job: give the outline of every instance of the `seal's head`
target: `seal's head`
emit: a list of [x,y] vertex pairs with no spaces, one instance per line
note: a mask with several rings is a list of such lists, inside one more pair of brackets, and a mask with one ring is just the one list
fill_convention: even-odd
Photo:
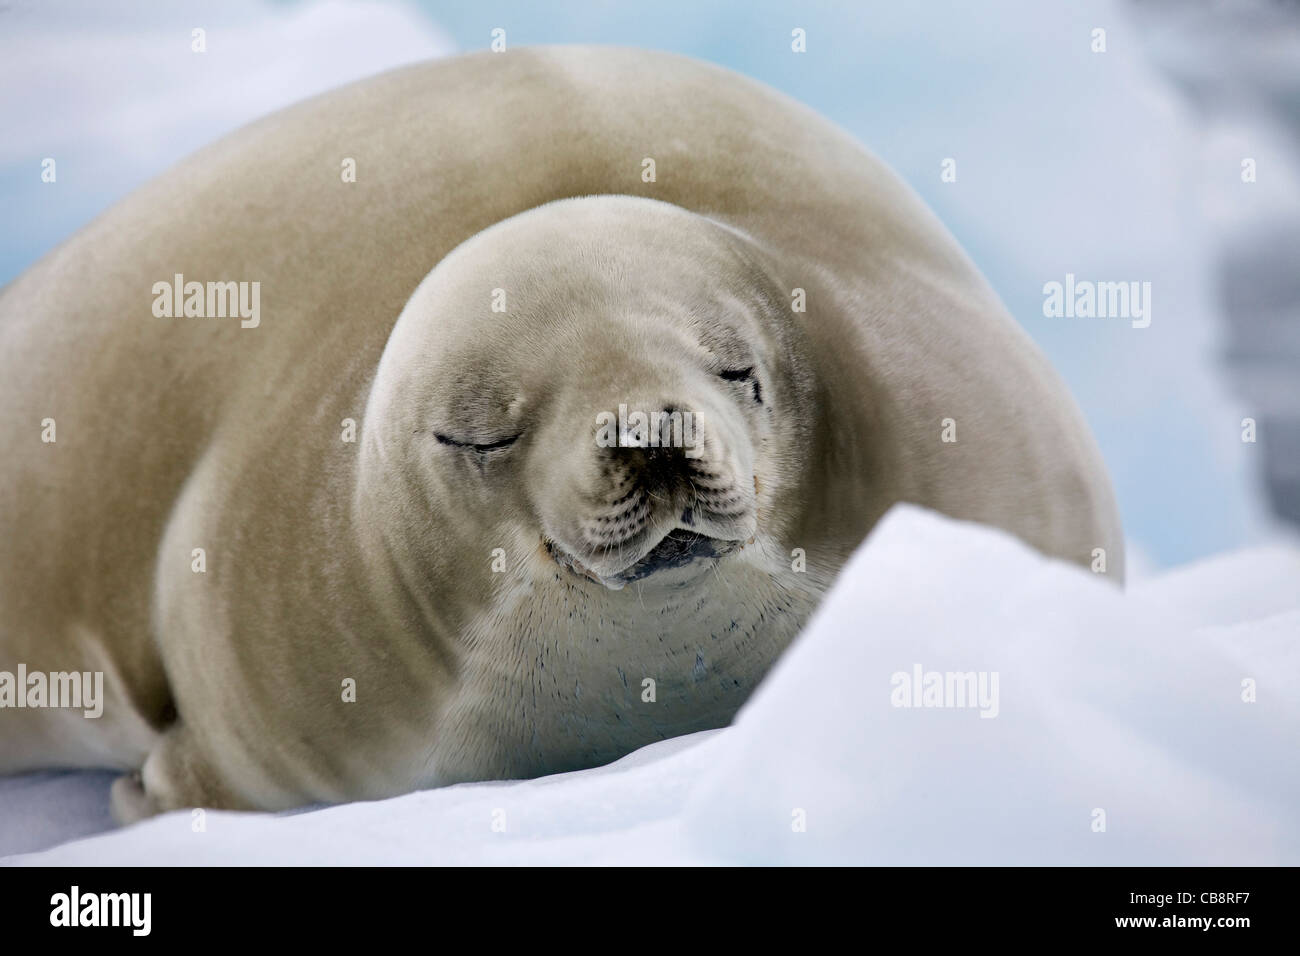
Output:
[[396,502],[422,501],[422,507],[390,515],[391,534],[424,536],[449,553],[498,548],[499,570],[599,591],[687,587],[731,561],[760,562],[776,553],[781,524],[796,507],[788,479],[809,429],[806,380],[784,295],[754,244],[735,229],[669,204],[631,197],[600,196],[549,203],[480,232],[444,259],[413,294],[388,342],[367,411],[363,485]]

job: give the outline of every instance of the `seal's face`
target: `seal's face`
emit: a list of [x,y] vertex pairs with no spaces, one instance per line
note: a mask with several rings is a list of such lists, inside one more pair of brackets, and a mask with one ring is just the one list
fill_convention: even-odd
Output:
[[580,341],[564,335],[533,368],[516,367],[501,377],[502,357],[453,353],[448,362],[482,384],[500,376],[506,386],[497,401],[482,401],[483,392],[446,374],[445,412],[434,417],[432,465],[486,489],[509,485],[523,491],[522,512],[511,515],[536,537],[547,556],[569,574],[615,591],[634,581],[647,585],[684,581],[752,541],[757,531],[757,456],[767,432],[760,360],[739,340],[710,349],[692,328],[629,310],[594,317]]
[[[751,560],[766,547],[772,501],[798,416],[777,417],[773,402],[790,387],[769,280],[744,256],[740,239],[718,224],[664,204],[623,196],[552,203],[487,230],[443,261],[406,307],[424,318],[425,333],[406,348],[426,353],[417,377],[407,368],[401,406],[422,412],[407,430],[429,478],[465,505],[458,516],[479,531],[492,525],[499,540],[532,541],[526,566],[537,578],[561,576],[580,588],[616,591],[635,581],[639,588],[682,587],[737,559]],[[388,351],[403,348],[407,330],[399,323]]]
[[[531,775],[598,764],[663,737],[725,724],[811,612],[827,583],[824,527],[808,518],[817,388],[778,268],[751,239],[713,220],[652,199],[601,196],[551,203],[488,227],[441,260],[412,295],[388,339],[365,412],[355,510],[375,588],[407,599],[399,625],[415,620],[454,663],[454,682],[442,693],[432,760],[437,782]],[[645,707],[642,693],[658,693],[671,707]],[[803,574],[802,549],[816,558]]]

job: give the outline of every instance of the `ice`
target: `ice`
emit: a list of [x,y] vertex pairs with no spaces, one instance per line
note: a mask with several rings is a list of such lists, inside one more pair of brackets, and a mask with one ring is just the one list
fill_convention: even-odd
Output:
[[[529,781],[474,784],[288,815],[206,812],[199,832],[192,811],[177,812],[128,828],[6,861],[35,864],[433,863],[670,864],[1295,864],[1300,862],[1300,698],[1300,550],[1281,545],[1230,554],[1141,582],[1126,594],[1101,575],[1044,558],[1002,532],[899,505],[887,515],[846,567],[822,608],[729,728],[658,743],[602,768]],[[984,674],[986,691],[997,673],[996,707],[911,707],[898,707],[894,675],[922,671]],[[52,833],[51,813],[86,813],[89,803],[68,800],[68,775],[0,781],[5,840],[17,833],[11,798],[22,787],[30,823]],[[63,787],[59,806],[30,799],[34,787]],[[86,775],[87,793],[103,794],[103,775]]]

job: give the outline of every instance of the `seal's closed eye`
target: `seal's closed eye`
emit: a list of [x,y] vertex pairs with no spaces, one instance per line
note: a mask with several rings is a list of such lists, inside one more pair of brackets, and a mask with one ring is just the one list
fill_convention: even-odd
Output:
[[725,369],[717,373],[719,377],[729,381],[743,381],[752,377],[753,366],[741,369]]
[[482,444],[454,439],[440,433],[435,433],[435,437],[439,443],[458,447],[469,448],[481,452],[485,452],[507,447],[515,443],[522,433],[502,439]]
[[715,374],[726,381],[747,382],[752,383],[753,395],[754,400],[760,404],[762,403],[762,394],[760,384],[753,376],[754,368],[750,366],[742,369],[724,369]]

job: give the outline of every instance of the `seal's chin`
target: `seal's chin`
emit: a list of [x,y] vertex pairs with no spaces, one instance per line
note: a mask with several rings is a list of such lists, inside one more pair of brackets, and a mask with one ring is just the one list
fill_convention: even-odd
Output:
[[547,550],[555,561],[576,575],[598,583],[611,590],[620,590],[628,584],[678,569],[685,569],[696,563],[701,570],[717,559],[741,547],[743,542],[714,538],[679,528],[669,532],[647,553],[633,564],[611,575],[602,576],[583,565],[579,560],[553,542],[546,541]]

